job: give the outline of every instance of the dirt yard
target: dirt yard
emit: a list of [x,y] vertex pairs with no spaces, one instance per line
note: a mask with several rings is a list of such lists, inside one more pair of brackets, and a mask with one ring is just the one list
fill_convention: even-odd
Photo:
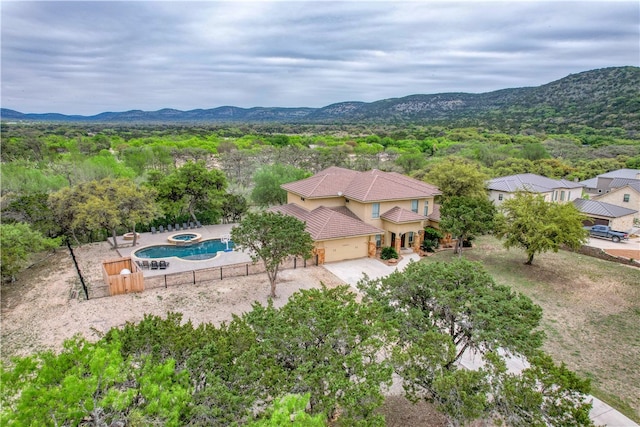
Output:
[[[232,314],[240,314],[250,310],[254,300],[266,305],[269,291],[268,281],[265,274],[228,279],[200,284],[147,290],[142,293],[84,300],[82,289],[70,255],[65,248],[60,250],[33,265],[18,276],[18,282],[2,286],[1,307],[1,358],[5,363],[13,356],[28,355],[40,350],[59,350],[65,340],[78,333],[90,340],[96,340],[109,329],[141,320],[146,313],[164,316],[168,311],[181,312],[184,320],[190,319],[196,324],[207,322],[217,325],[232,318]],[[391,396],[382,409],[389,426],[418,425],[429,427],[444,427],[447,420],[426,403],[414,405],[401,396]],[[322,282],[328,287],[335,287],[344,283],[323,267],[304,268],[279,272],[276,306],[282,306],[293,293],[301,289],[319,287]],[[101,261],[119,257],[106,242],[82,246],[74,251],[83,275],[88,283],[102,286]]]
[[[250,310],[254,300],[266,305],[269,287],[266,275],[261,274],[193,285],[146,290],[140,293],[93,299],[86,301],[70,255],[66,249],[59,249],[56,253],[23,272],[15,283],[2,287],[2,359],[6,361],[10,356],[30,354],[38,350],[59,349],[64,341],[77,333],[91,340],[95,340],[103,333],[114,327],[141,320],[146,313],[164,316],[168,311],[181,312],[185,320],[190,319],[196,324],[208,322],[216,325],[231,320],[232,314],[239,314]],[[284,305],[291,294],[298,290],[321,286],[321,282],[330,288],[343,283],[322,267],[309,267],[302,269],[280,271],[276,306]],[[118,257],[106,242],[84,246],[75,250],[76,256],[85,280],[90,284],[102,285],[101,261]]]

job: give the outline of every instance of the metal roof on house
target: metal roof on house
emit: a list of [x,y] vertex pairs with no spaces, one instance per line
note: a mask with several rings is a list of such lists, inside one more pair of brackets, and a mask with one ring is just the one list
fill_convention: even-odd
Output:
[[379,234],[385,231],[365,223],[354,216],[348,214],[342,213],[342,209],[330,208],[321,206],[310,211],[294,204],[271,207],[268,211],[278,212],[295,217],[304,222],[306,226],[305,228],[310,234],[314,241]]
[[402,223],[421,221],[427,220],[428,218],[422,215],[420,215],[412,211],[401,208],[396,206],[382,214],[379,216],[383,219],[397,224]]
[[598,177],[609,178],[619,178],[636,179],[640,179],[640,169],[632,169],[624,168],[598,175]]
[[584,214],[611,218],[618,218],[633,214],[639,211],[618,206],[608,203],[584,199],[575,199],[573,202],[576,207]]
[[530,173],[526,173],[495,178],[488,182],[487,187],[490,190],[500,191],[510,193],[521,191],[525,191],[539,193],[546,193],[561,188],[565,189],[582,188],[583,184],[562,179],[558,180],[553,179]]
[[371,202],[389,200],[396,200],[417,199],[431,197],[442,194],[436,186],[393,172],[386,172],[375,170],[360,172],[338,167],[330,167],[306,179],[282,185],[282,188],[306,198],[323,198],[340,196],[362,202]]
[[631,187],[636,191],[640,193],[640,179],[617,178],[615,178],[610,182],[609,188],[614,189],[621,188],[627,186]]

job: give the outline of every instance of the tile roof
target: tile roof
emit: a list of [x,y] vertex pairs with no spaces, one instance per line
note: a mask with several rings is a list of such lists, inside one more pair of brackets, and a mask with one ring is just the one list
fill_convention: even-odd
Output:
[[428,215],[428,218],[433,221],[438,222],[439,222],[441,218],[440,207],[442,207],[438,204],[434,204],[433,210],[431,214]]
[[427,217],[418,214],[413,212],[396,206],[382,214],[379,216],[383,219],[395,223],[400,223],[413,222],[427,220]]
[[282,188],[306,198],[317,198],[341,196],[361,202],[369,202],[389,200],[396,200],[415,199],[431,197],[442,194],[436,186],[393,172],[386,172],[375,170],[364,172],[359,172],[337,167],[330,167],[306,179],[282,185]]
[[554,189],[561,188],[571,189],[572,188],[582,188],[583,184],[562,179],[557,180],[530,173],[494,178],[487,183],[487,189],[512,193],[518,191],[526,191],[540,193],[550,192]]
[[618,206],[608,203],[584,199],[576,199],[572,202],[583,214],[601,216],[611,218],[617,218],[636,213],[638,211]]
[[284,214],[293,216],[304,222],[307,230],[315,241],[359,236],[380,234],[385,231],[365,223],[351,215],[343,213],[341,209],[329,208],[322,206],[309,211],[295,204],[288,204],[270,208],[269,211],[279,212]]

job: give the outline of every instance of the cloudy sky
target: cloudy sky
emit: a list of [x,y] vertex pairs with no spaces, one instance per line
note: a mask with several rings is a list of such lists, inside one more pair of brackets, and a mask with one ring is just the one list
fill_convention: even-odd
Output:
[[240,106],[319,107],[342,101],[370,101],[419,93],[465,92],[480,93],[506,88],[541,85],[578,72],[611,66],[640,65],[640,4],[636,1],[514,1],[505,2],[453,1],[326,1],[194,2],[172,1],[1,1],[1,107],[36,113],[53,112],[90,115],[106,111],[213,108],[224,105]]

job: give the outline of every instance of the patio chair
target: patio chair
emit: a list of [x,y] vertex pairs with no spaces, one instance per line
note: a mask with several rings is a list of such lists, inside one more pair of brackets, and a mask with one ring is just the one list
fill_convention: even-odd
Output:
[[202,225],[200,221],[196,221],[197,228],[202,228]]
[[196,228],[196,224],[194,222],[190,222],[190,227],[191,229],[195,229]]
[[142,268],[145,269],[149,269],[150,267],[149,261],[147,260],[143,260],[142,263]]
[[159,232],[162,233],[165,231],[164,228],[163,224],[162,226],[161,224],[159,227]]
[[141,269],[143,269],[143,266],[141,261],[137,260],[135,262],[137,266]]
[[167,225],[167,230],[168,232],[172,232],[173,230],[173,226],[170,224]]
[[152,234],[156,234],[157,232],[156,228],[153,226],[152,225],[151,230]]
[[175,230],[177,231],[181,229],[180,226],[179,222],[178,224],[177,222],[175,225]]
[[169,265],[169,263],[164,260],[160,260],[159,263],[159,269],[167,269]]
[[185,221],[182,225],[182,229],[185,230],[189,229],[188,228],[188,225]]
[[151,263],[151,270],[158,270],[159,268],[159,266],[158,261],[154,260],[152,260]]

